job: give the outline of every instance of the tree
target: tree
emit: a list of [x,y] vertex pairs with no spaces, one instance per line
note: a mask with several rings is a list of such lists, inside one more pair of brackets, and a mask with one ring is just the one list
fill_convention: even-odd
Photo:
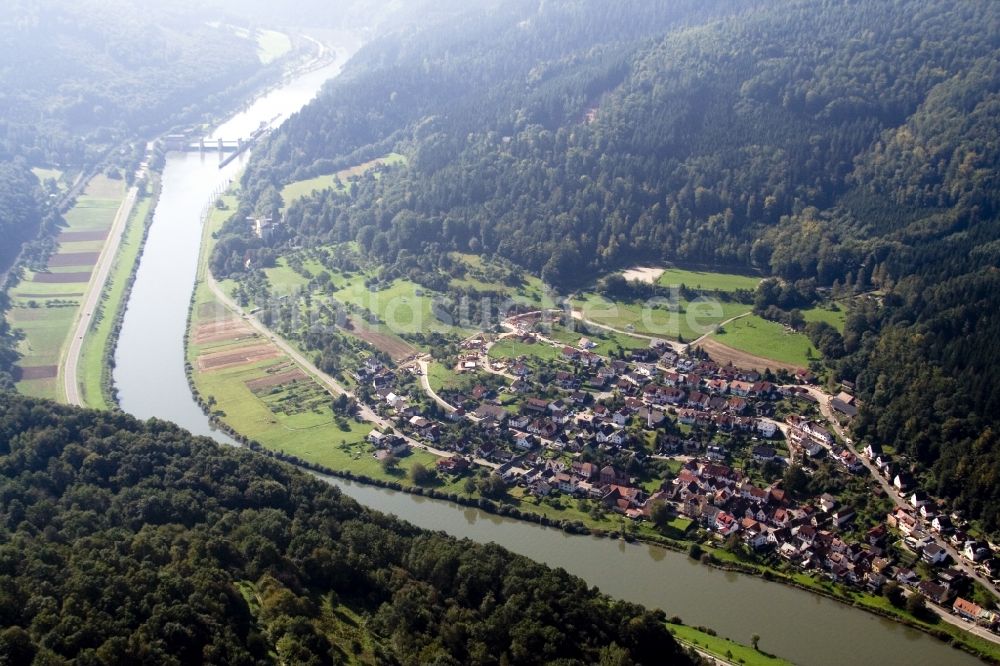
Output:
[[393,454],[390,453],[381,459],[380,464],[383,470],[387,472],[393,471],[398,467],[399,459]]
[[927,611],[926,600],[923,594],[916,592],[907,597],[905,607],[908,612],[917,617],[921,617]]
[[696,560],[700,560],[704,551],[698,543],[693,543],[689,546],[688,553],[689,557]]
[[650,516],[653,523],[657,527],[661,529],[667,526],[671,518],[672,513],[669,505],[665,502],[656,502],[653,507]]
[[436,480],[437,476],[435,471],[418,462],[413,465],[410,470],[410,478],[416,485],[421,486],[430,485]]
[[497,474],[489,474],[478,482],[477,487],[480,493],[485,497],[493,499],[498,499],[506,494],[506,485],[502,478]]
[[759,651],[758,645],[760,640],[760,636],[757,634],[753,634],[751,638],[751,642],[753,650]]
[[898,607],[902,604],[903,593],[900,584],[895,581],[889,581],[883,586],[882,593],[890,602],[893,606]]
[[800,465],[792,464],[786,470],[783,476],[783,485],[785,490],[793,496],[798,497],[804,493],[808,487],[809,479]]

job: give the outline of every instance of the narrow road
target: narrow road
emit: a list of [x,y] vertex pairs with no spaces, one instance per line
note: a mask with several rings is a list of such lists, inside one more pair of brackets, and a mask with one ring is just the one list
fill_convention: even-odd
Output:
[[1000,643],[1000,636],[999,636],[986,628],[965,620],[952,613],[950,609],[927,600],[926,605],[940,617],[945,622],[960,628],[965,631],[979,637],[994,643]]
[[78,312],[78,317],[70,333],[70,343],[63,357],[61,368],[65,397],[68,404],[80,406],[84,405],[80,392],[79,364],[84,338],[92,323],[108,277],[117,255],[126,226],[138,196],[138,188],[134,184],[128,190],[117,211],[106,241],[102,249]]
[[739,319],[750,315],[753,312],[746,312],[728,319],[718,324],[710,331],[702,335],[693,341],[687,344],[687,347],[696,346],[720,329],[732,322]]
[[629,336],[650,341],[663,341],[673,348],[678,353],[682,352],[686,349],[687,345],[670,339],[621,330],[607,325],[598,323],[585,318],[580,310],[572,310],[572,317],[582,322],[587,325],[623,335]]
[[[879,473],[878,469],[864,456],[859,453],[854,444],[840,424],[832,407],[832,396],[816,386],[808,385],[804,387],[817,402],[821,413],[850,451],[857,457],[880,486],[887,497],[891,499],[895,506],[912,513],[920,526],[924,527],[934,540],[934,542],[945,550],[954,562],[954,566],[975,580],[994,595],[1000,597],[1000,589],[990,580],[981,574],[947,541],[928,529],[920,515],[913,511],[914,507],[903,497],[898,494],[895,487]],[[995,634],[988,632],[994,642],[1000,642]]]
[[434,391],[429,382],[428,372],[429,366],[429,356],[425,356],[418,359],[417,363],[420,370],[420,383],[425,393],[435,401],[435,402],[449,413],[456,411],[456,408],[442,398]]

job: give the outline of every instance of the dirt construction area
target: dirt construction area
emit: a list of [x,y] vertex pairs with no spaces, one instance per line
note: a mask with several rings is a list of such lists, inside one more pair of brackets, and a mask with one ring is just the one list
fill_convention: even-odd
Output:
[[622,272],[622,276],[629,281],[637,281],[651,284],[655,283],[664,272],[664,269],[651,267],[635,267]]
[[697,344],[716,362],[723,366],[730,363],[735,367],[760,371],[768,369],[775,371],[783,369],[792,372],[802,369],[802,367],[756,356],[727,346],[711,338],[706,338]]

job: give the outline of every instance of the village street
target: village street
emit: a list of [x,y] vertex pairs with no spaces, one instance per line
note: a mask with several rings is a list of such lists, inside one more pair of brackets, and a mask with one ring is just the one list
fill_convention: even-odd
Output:
[[[841,425],[832,406],[833,397],[815,385],[803,386],[818,404],[820,411],[837,435],[862,463],[881,488],[885,495],[891,499],[896,507],[912,512],[914,508],[880,472],[869,459],[857,451],[853,441]],[[989,579],[984,576],[959,553],[951,543],[929,531],[936,544],[944,549],[953,561],[956,568],[962,571],[975,580],[993,594],[1000,597],[1000,589]],[[919,514],[915,513],[915,517],[919,523],[924,524]],[[991,636],[991,640],[996,640],[996,636],[990,632],[986,632]]]

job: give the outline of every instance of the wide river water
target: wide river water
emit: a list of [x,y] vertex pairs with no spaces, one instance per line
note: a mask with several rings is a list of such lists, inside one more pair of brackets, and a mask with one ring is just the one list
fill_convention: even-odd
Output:
[[[631,545],[612,540],[566,535],[562,531],[504,518],[445,502],[332,479],[327,479],[364,505],[396,515],[422,527],[482,542],[493,541],[509,549],[580,576],[606,593],[681,616],[687,624],[708,626],[737,641],[749,644],[752,634],[761,635],[760,647],[799,664],[821,666],[852,664],[896,664],[937,666],[980,663],[974,658],[924,634],[822,597],[753,577],[716,570],[694,562],[685,555],[646,545]],[[239,172],[246,155],[219,170],[217,154],[169,153],[163,173],[162,189],[127,309],[115,355],[114,377],[123,409],[141,418],[155,417],[175,422],[197,434],[208,435],[228,444],[232,440],[213,428],[192,397],[184,372],[183,340],[199,251],[202,213],[214,194]],[[229,139],[248,136],[262,122],[289,116],[313,98],[325,80],[336,75],[356,45],[338,49],[336,63],[295,78],[261,97],[216,129],[212,135]]]

